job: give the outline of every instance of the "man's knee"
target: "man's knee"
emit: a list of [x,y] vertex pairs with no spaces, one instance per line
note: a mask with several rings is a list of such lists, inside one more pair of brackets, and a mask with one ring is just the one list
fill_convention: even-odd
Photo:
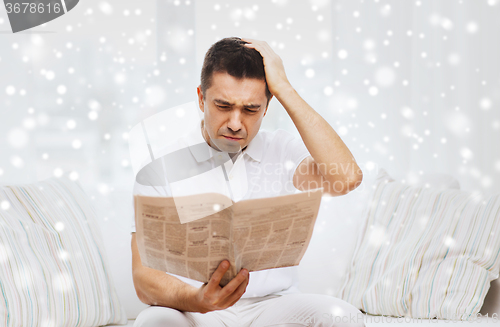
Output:
[[308,302],[309,304],[313,304],[314,312],[312,312],[311,322],[314,322],[313,326],[358,327],[365,327],[363,313],[353,305],[341,299],[326,295],[314,294],[301,294],[304,296],[302,300]]
[[165,307],[157,306],[151,306],[140,312],[135,321],[133,327],[162,327],[169,326],[188,327],[190,326],[189,322],[185,316],[181,311],[174,309]]
[[341,299],[325,295],[326,302],[329,303],[327,307],[327,313],[329,316],[332,323],[330,326],[341,327],[363,327],[365,326],[363,313],[357,308],[353,305]]

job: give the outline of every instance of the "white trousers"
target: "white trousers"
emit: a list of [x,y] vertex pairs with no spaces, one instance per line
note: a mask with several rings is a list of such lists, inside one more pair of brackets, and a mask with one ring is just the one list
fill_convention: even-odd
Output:
[[193,312],[182,312],[175,309],[159,306],[151,306],[142,311],[135,320],[134,327],[196,327],[200,326],[207,327],[264,327],[268,326],[279,327],[299,327],[304,326],[325,327],[329,326],[344,327],[360,327],[365,326],[362,312],[346,301],[327,295],[299,293],[295,294],[280,295],[272,294],[263,297],[243,298],[228,309],[212,311],[204,314]]

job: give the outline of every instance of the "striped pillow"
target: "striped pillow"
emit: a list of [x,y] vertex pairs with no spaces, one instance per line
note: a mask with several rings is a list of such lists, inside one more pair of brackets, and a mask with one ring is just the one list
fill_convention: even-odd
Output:
[[499,278],[500,224],[500,194],[486,197],[459,190],[441,190],[407,186],[394,180],[382,169],[378,176],[373,196],[365,212],[366,217],[346,280],[341,291],[341,298],[369,314],[402,317],[466,320],[471,314],[473,318],[479,312],[492,280]]
[[63,178],[51,178],[44,181],[32,184],[0,187],[0,326],[96,326],[116,323],[124,325],[127,321],[125,312],[119,301],[107,267],[106,256],[95,212],[79,183]]

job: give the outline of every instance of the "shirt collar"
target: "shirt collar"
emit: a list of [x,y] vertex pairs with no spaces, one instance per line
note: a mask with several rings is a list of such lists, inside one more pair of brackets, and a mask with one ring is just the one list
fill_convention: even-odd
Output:
[[250,156],[253,160],[260,162],[262,158],[264,144],[263,135],[262,133],[258,132],[254,138],[252,140],[247,146],[245,150],[243,152]]
[[198,162],[202,162],[207,160],[213,157],[215,150],[210,147],[206,142],[201,132],[201,128],[199,126],[190,132],[189,132],[186,138],[187,144],[192,154]]
[[[192,154],[198,162],[202,162],[208,160],[214,156],[218,151],[209,146],[202,135],[200,127],[190,131],[186,137],[187,144]],[[264,144],[261,132],[257,134],[247,146],[243,151],[243,154],[247,154],[254,160],[260,162],[262,158],[263,148]]]

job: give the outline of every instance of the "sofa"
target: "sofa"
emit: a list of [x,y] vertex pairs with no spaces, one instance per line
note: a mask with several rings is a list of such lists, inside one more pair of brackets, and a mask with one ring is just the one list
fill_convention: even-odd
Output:
[[[459,182],[449,174],[431,173],[421,175],[417,182],[396,181],[383,169],[364,170],[363,184],[343,197],[323,197],[312,238],[298,269],[297,287],[303,292],[325,294],[341,298],[358,307],[367,326],[393,323],[409,325],[426,324],[442,325],[465,320],[472,325],[496,324],[500,311],[499,262],[498,258],[500,225],[500,195],[480,195],[460,190]],[[81,183],[64,176],[30,184],[0,186],[0,286],[3,295],[0,307],[1,326],[131,326],[138,313],[148,306],[140,302],[135,293],[131,274],[130,225],[133,218],[132,190],[115,190],[104,196],[96,190],[83,188]],[[444,235],[453,230],[457,234],[452,237]],[[451,259],[453,250],[461,254]]]
[[[444,252],[433,244],[434,239],[440,243],[444,228],[459,230],[461,222],[467,222],[466,228],[461,229],[462,234],[473,230],[476,235],[480,229],[489,235],[490,244],[473,246],[475,252],[493,244],[497,252],[500,248],[500,236],[493,231],[499,231],[500,211],[500,194],[485,195],[461,190],[457,179],[446,173],[422,173],[417,180],[394,180],[384,169],[364,170],[363,183],[355,190],[341,197],[323,198],[311,241],[299,267],[299,288],[302,292],[321,293],[344,299],[366,313],[363,317],[367,326],[391,324],[419,325],[429,323],[440,326],[461,323],[479,326],[498,323],[500,311],[500,301],[499,262],[498,253],[491,253],[484,279],[484,287],[475,289],[484,291],[475,302],[471,299],[470,303],[476,306],[463,311],[475,312],[466,318],[449,311],[465,304],[455,305],[444,294],[452,294],[453,288],[449,282],[450,278],[435,282],[436,285],[449,285],[448,290],[437,297],[429,294],[430,280],[421,277],[437,276],[436,267],[447,264]],[[418,221],[423,212],[418,209],[440,208],[434,215],[427,213],[427,226],[438,217],[440,225],[431,226],[428,234],[414,235],[414,243],[408,242],[412,249],[424,248],[417,242],[429,244],[425,252],[409,251],[400,245],[412,239],[410,234],[403,234],[403,227],[395,231],[396,222]],[[452,238],[444,237],[443,248],[447,249],[451,245],[457,251],[467,252],[459,246],[469,244],[463,237],[455,236],[455,244]],[[390,285],[384,285],[388,277],[395,287],[408,288],[402,295],[394,296]],[[427,310],[422,310],[418,305],[410,306],[423,298],[433,301]],[[403,264],[406,257],[412,257],[411,264],[420,263],[419,269],[407,269],[409,264]],[[414,197],[419,192],[421,200],[404,203],[404,197]],[[473,289],[472,285],[462,283],[460,288],[457,283],[453,290]],[[398,261],[391,257],[391,247],[402,260]],[[455,278],[465,275],[465,271],[454,271]],[[411,310],[397,310],[406,303]],[[405,231],[418,234],[413,226]],[[438,198],[443,205],[438,206],[433,202]],[[385,205],[387,210],[380,210],[381,205]],[[482,221],[483,226],[478,228],[478,221]],[[408,301],[408,295],[413,295],[412,301]],[[493,225],[486,226],[486,219]],[[488,211],[475,209],[484,209],[488,205]],[[401,214],[397,216],[396,207]],[[409,276],[415,279],[411,283]],[[435,257],[430,260],[429,254]]]

